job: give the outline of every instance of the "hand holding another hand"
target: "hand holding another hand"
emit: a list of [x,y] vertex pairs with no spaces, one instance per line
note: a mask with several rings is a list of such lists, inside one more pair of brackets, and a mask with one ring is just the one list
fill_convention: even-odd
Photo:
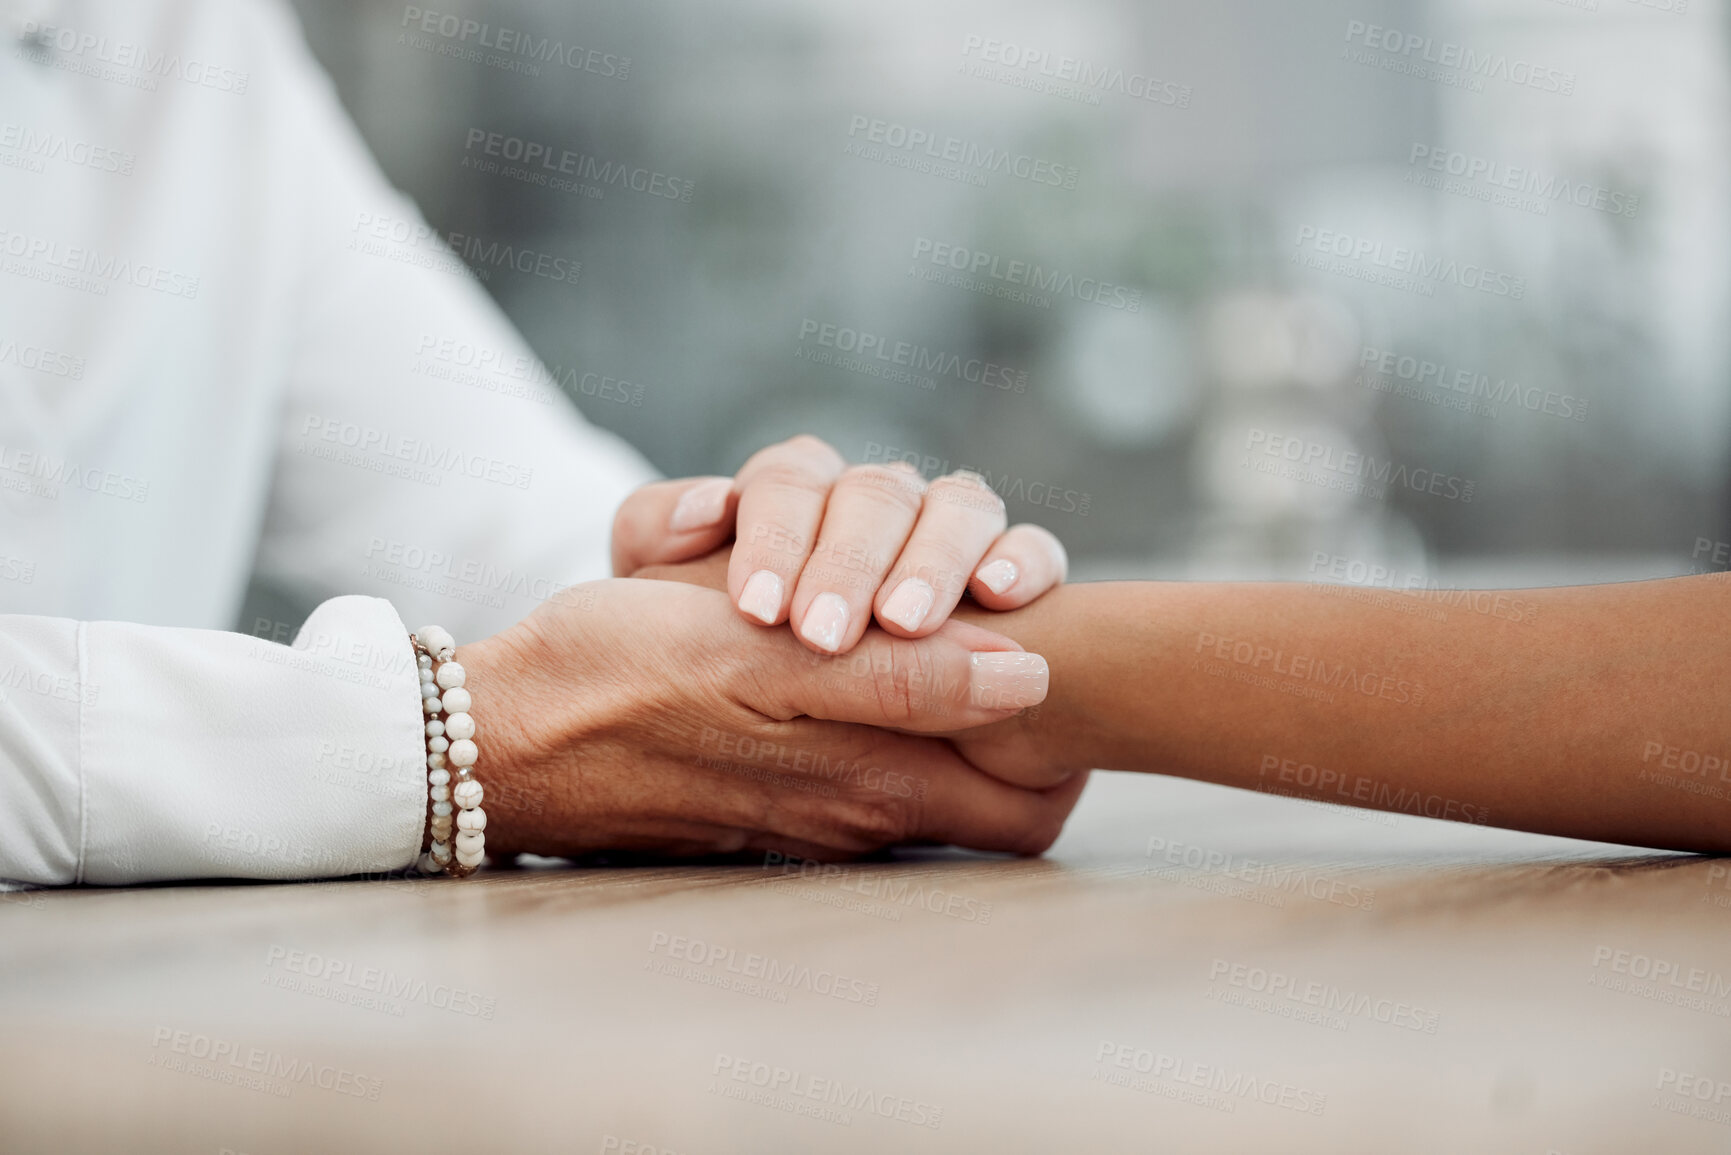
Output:
[[813,858],[846,857],[905,842],[951,843],[984,850],[1039,854],[1054,840],[1081,789],[1081,775],[1043,792],[1009,786],[974,768],[946,742],[906,732],[955,731],[1008,718],[1046,696],[1046,663],[1008,640],[972,625],[952,621],[916,641],[865,628],[853,654],[813,654],[785,631],[766,631],[744,621],[723,592],[668,582],[613,580],[570,588],[500,635],[463,647],[482,755],[476,775],[496,798],[534,799],[539,806],[489,805],[489,850],[569,855],[604,849],[638,849],[682,856],[767,849]]
[[[1063,684],[1049,684],[1047,697],[1030,708],[973,726],[940,727],[947,742],[973,766],[1012,786],[1047,792],[1072,785],[1079,791],[1089,769],[1106,764],[1095,760],[1101,731],[1109,729],[1084,706],[1088,695],[1076,689],[1075,668]],[[1086,606],[1075,605],[1089,586],[1071,586],[1013,612],[997,613],[961,605],[949,625],[995,626],[1019,636],[1042,639],[1041,644],[1074,663],[1075,657],[1066,646],[1052,644],[1070,629],[1078,611],[1086,613]],[[719,550],[709,556],[684,563],[646,566],[632,576],[649,580],[690,584],[723,591],[729,565],[727,550]]]
[[966,590],[987,610],[1011,610],[1027,604],[1065,580],[1065,550],[1051,533],[1033,524],[1007,528],[1004,502],[978,475],[963,471],[927,483],[913,467],[898,462],[849,466],[835,450],[817,438],[802,435],[752,455],[735,478],[690,478],[646,485],[624,502],[614,522],[614,574],[627,577],[644,566],[691,561],[735,540],[726,581],[728,596],[745,620],[769,626],[790,622],[803,642],[816,652],[845,653],[859,643],[872,621],[895,637],[920,638],[941,628]]

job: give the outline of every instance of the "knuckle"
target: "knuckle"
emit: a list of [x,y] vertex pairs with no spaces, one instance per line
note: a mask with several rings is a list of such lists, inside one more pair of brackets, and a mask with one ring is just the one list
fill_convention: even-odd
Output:
[[928,498],[964,508],[1004,516],[1006,507],[1002,497],[991,487],[981,475],[968,471],[960,471],[938,478],[930,484]]
[[909,557],[906,568],[909,575],[919,577],[938,591],[947,594],[956,593],[965,586],[977,560],[952,541],[940,539],[921,542],[916,553]]
[[838,592],[854,603],[868,599],[879,583],[879,576],[889,560],[857,543],[820,538],[800,573],[798,594],[829,592]]
[[869,675],[877,703],[886,723],[896,725],[911,723],[921,710],[916,686],[922,680],[919,675],[919,659],[917,647],[907,640],[895,639],[889,642],[880,653],[870,655]]
[[926,487],[921,479],[882,465],[854,465],[843,473],[837,483],[837,488],[887,502],[906,510],[918,510]]
[[844,467],[845,461],[837,450],[818,437],[808,434],[801,434],[784,441],[761,449],[749,458],[740,472],[740,480],[749,482],[772,470],[787,469],[815,477],[832,478]]
[[766,463],[754,471],[750,485],[793,491],[800,494],[826,494],[829,488],[829,481],[816,470],[802,463],[784,460],[777,460]]
[[842,810],[840,820],[845,831],[854,841],[873,847],[890,845],[906,841],[914,835],[918,826],[916,808],[906,801],[883,794],[868,794],[851,799]]
[[1060,539],[1049,530],[1041,526],[1029,523],[1013,526],[1011,531],[1024,537],[1032,548],[1043,551],[1049,556],[1054,566],[1054,571],[1060,580],[1067,575],[1068,565],[1067,552]]
[[796,562],[806,556],[810,541],[806,527],[792,525],[787,521],[773,516],[755,520],[751,527],[737,543],[748,559],[780,571],[790,570]]
[[790,438],[781,444],[787,450],[814,461],[839,467],[844,460],[838,451],[827,442],[813,434],[803,433]]
[[700,844],[700,849],[694,853],[703,854],[730,855],[739,853],[745,849],[749,841],[749,833],[744,830],[731,830],[714,835],[706,843]]

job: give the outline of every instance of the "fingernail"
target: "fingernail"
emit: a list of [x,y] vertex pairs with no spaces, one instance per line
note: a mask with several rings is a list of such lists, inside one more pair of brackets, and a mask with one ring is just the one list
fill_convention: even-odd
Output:
[[669,519],[669,529],[674,532],[684,532],[711,526],[722,520],[732,485],[731,478],[716,478],[693,485],[680,497]]
[[1015,710],[1037,705],[1046,698],[1049,682],[1049,669],[1046,660],[1038,654],[1018,652],[973,653],[970,687],[974,704],[988,709],[1001,710]]
[[761,570],[752,574],[742,591],[738,604],[742,612],[758,618],[766,624],[773,624],[780,613],[784,587],[782,580],[777,574],[766,570]]
[[1019,576],[1019,570],[1014,563],[1006,559],[999,559],[983,566],[975,572],[979,580],[995,594],[1002,595],[1015,584]]
[[935,601],[935,592],[929,584],[918,578],[909,578],[903,580],[892,593],[880,612],[880,616],[911,632],[917,630],[925,620]]
[[817,596],[808,608],[801,625],[800,634],[808,641],[827,652],[833,653],[837,651],[848,624],[849,610],[847,602],[838,594],[826,592]]

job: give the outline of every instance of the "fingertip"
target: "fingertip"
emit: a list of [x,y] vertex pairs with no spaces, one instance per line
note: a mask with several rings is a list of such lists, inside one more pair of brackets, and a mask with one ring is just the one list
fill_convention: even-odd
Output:
[[947,614],[933,612],[936,607],[936,591],[928,582],[916,577],[909,577],[898,583],[877,610],[876,615],[880,623],[897,635],[912,638],[933,632],[946,620]]
[[1059,540],[1047,530],[1031,524],[1013,526],[999,537],[970,578],[969,589],[978,603],[991,610],[1011,610],[1027,605],[1066,580],[1068,569],[1067,553]]
[[1056,535],[1042,527],[1028,524],[1026,531],[1032,538],[1040,542],[1050,554],[1053,567],[1053,585],[1061,584],[1067,580],[1069,563],[1067,551],[1062,542]]
[[780,621],[785,586],[779,575],[769,570],[758,570],[747,579],[736,602],[736,606],[743,615],[756,624],[774,626]]
[[841,652],[847,637],[850,620],[850,606],[841,595],[831,592],[823,592],[814,597],[803,614],[797,631],[801,639],[820,652],[830,656]]
[[1018,584],[1021,584],[1021,567],[1008,558],[994,558],[980,566],[975,572],[975,580],[995,597],[1009,597]]
[[1045,658],[1037,653],[996,651],[973,653],[970,662],[970,698],[973,704],[987,710],[1013,712],[1036,706],[1045,700],[1049,690],[1050,670]]

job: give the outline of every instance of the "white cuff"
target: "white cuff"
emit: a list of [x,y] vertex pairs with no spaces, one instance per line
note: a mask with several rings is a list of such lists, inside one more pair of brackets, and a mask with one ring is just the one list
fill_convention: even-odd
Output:
[[346,595],[320,604],[289,648],[242,634],[91,622],[80,627],[82,710],[78,763],[82,768],[81,854],[77,882],[111,884],[204,877],[292,879],[407,868],[419,853],[427,795],[419,681],[407,631],[389,601]]

